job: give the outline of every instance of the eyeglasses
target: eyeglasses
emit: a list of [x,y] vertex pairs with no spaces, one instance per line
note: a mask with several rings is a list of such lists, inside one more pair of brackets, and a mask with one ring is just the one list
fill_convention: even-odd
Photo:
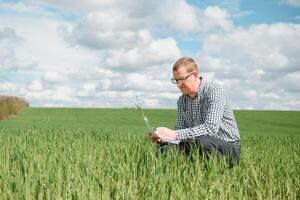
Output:
[[170,80],[175,84],[181,84],[185,82],[191,75],[195,73],[196,72],[193,72],[189,74],[185,77],[181,79],[177,79],[173,78]]

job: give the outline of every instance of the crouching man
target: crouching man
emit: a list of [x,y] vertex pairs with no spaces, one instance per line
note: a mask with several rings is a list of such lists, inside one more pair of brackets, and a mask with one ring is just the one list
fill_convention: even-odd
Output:
[[177,119],[175,131],[164,127],[157,128],[155,132],[161,139],[154,138],[153,135],[149,134],[148,139],[159,144],[161,151],[165,151],[175,145],[159,141],[163,140],[180,140],[179,144],[174,146],[178,149],[183,149],[185,153],[190,154],[191,146],[196,146],[202,156],[208,159],[213,155],[214,155],[220,158],[225,156],[230,167],[231,167],[239,163],[241,145],[239,132],[230,103],[226,99],[220,87],[214,83],[203,80],[199,75],[198,67],[195,61],[192,58],[184,57],[176,61],[173,67],[173,75],[172,82],[177,85],[182,94],[179,98],[177,104]]

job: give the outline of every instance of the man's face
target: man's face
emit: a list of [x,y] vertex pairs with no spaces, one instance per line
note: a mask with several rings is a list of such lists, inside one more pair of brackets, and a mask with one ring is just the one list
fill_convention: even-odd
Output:
[[178,80],[176,84],[180,91],[184,94],[189,95],[197,91],[196,78],[197,80],[198,76],[196,72],[190,73],[188,73],[185,67],[180,67],[175,71],[173,71],[173,79]]

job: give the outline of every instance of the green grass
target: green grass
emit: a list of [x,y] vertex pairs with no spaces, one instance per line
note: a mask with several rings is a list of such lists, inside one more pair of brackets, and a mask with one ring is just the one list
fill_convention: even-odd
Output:
[[[198,158],[195,152],[193,161],[187,159],[180,153],[170,153],[166,155],[156,155],[156,146],[146,141],[145,130],[140,111],[133,109],[67,109],[31,108],[22,110],[19,116],[8,120],[0,121],[0,199],[132,199],[300,199],[300,193],[300,112],[266,111],[236,111],[235,115],[240,129],[243,144],[241,161],[240,165],[232,169],[227,169],[225,165],[215,160],[211,160],[206,167]],[[158,126],[174,127],[176,115],[176,110],[144,110],[151,124]]]

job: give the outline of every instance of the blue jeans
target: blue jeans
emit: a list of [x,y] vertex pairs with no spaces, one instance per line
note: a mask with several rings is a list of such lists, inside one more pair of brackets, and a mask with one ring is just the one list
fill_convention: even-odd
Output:
[[205,136],[200,136],[196,138],[192,141],[184,141],[179,143],[179,145],[170,144],[166,143],[161,143],[159,148],[161,152],[165,152],[169,150],[170,149],[182,150],[187,156],[191,156],[192,153],[196,148],[199,152],[199,154],[201,158],[206,158],[207,160],[212,156],[216,156],[217,158],[221,158],[225,156],[226,159],[229,166],[230,167],[232,167],[239,164],[240,156],[240,145],[228,142],[224,140],[220,139],[216,137],[204,135]]

